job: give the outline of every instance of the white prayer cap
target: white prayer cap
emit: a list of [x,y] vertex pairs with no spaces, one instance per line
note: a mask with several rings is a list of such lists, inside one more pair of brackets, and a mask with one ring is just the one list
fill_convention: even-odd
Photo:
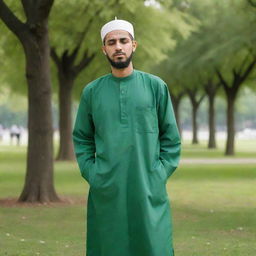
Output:
[[101,38],[103,42],[104,40],[104,39],[107,33],[108,33],[115,30],[124,30],[130,33],[134,39],[134,30],[133,25],[129,22],[124,20],[120,20],[116,18],[113,20],[105,24],[101,29]]

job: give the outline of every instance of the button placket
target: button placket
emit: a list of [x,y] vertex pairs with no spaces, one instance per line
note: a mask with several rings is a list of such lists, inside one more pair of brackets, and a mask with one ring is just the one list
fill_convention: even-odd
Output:
[[127,125],[128,124],[127,115],[127,108],[126,104],[127,100],[127,88],[124,82],[120,82],[120,108],[121,120],[121,124]]

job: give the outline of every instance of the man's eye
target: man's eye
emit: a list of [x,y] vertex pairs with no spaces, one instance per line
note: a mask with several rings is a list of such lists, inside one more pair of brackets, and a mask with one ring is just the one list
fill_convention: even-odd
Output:
[[121,39],[120,42],[124,44],[128,43],[128,40],[126,39]]
[[114,41],[110,41],[109,40],[108,45],[114,45],[116,43]]

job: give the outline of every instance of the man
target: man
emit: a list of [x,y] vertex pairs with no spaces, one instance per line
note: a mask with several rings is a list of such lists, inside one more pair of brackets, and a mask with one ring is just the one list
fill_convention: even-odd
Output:
[[160,78],[134,69],[131,59],[137,45],[132,24],[123,20],[113,20],[103,26],[101,32],[101,36],[103,44],[102,49],[110,63],[112,73],[99,78],[89,84],[84,88],[76,119],[73,135],[75,150],[82,176],[91,184],[88,199],[87,226],[87,256],[173,256],[171,215],[169,201],[165,187],[167,179],[174,171],[178,165],[180,152],[180,139],[167,86]]

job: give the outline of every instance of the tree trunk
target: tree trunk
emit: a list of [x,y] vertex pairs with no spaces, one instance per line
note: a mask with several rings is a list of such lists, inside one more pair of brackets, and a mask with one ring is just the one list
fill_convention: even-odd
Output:
[[75,64],[81,44],[80,46],[80,42],[74,49],[73,51],[65,50],[60,57],[57,53],[54,47],[51,48],[51,56],[58,70],[59,94],[59,121],[60,141],[60,145],[57,160],[75,160],[75,156],[74,151],[72,137],[72,91],[75,80],[81,71],[85,69],[92,61],[96,55],[95,53],[89,54],[87,49],[83,52],[83,56],[77,64]]
[[208,111],[208,122],[209,130],[208,147],[209,149],[216,148],[215,127],[215,111],[214,106],[216,94],[220,86],[220,83],[214,83],[212,78],[209,78],[207,82],[207,83],[204,84],[204,89],[208,98],[208,102],[209,106]]
[[177,124],[180,134],[181,138],[182,136],[182,130],[181,126],[180,119],[179,109],[182,98],[184,95],[184,93],[181,94],[181,93],[176,96],[175,97],[172,93],[171,95],[173,107],[174,111]]
[[233,78],[232,82],[230,84],[227,82],[218,68],[216,69],[216,73],[219,79],[221,84],[224,88],[227,100],[227,139],[226,146],[225,155],[234,155],[234,148],[235,132],[234,109],[236,97],[238,93],[238,92],[242,85],[253,71],[256,64],[256,59],[254,55],[251,57],[253,57],[248,63],[248,58],[250,57],[252,53],[250,49],[247,55],[246,55],[239,68],[237,69],[233,68],[232,70]]
[[51,88],[49,62],[49,47],[47,25],[45,24],[44,26],[40,26],[40,31],[32,31],[23,43],[26,57],[26,76],[28,84],[28,135],[29,133],[28,141],[27,164],[25,183],[23,190],[19,198],[19,201],[34,202],[43,202],[58,201],[59,199],[55,191],[53,181],[53,134],[52,117],[51,94]]
[[192,144],[199,144],[198,137],[198,133],[197,118],[197,114],[199,105],[195,104],[192,104],[192,127],[193,131]]
[[70,78],[66,78],[63,74],[59,74],[59,123],[60,141],[60,145],[57,160],[75,160],[74,150],[73,146],[72,137],[72,90],[74,82],[74,79]]
[[208,112],[208,117],[209,129],[209,133],[208,148],[211,149],[216,148],[215,128],[215,113],[214,106],[215,98],[215,94],[208,94],[209,107]]
[[227,98],[227,139],[226,144],[225,155],[234,155],[234,149],[235,133],[235,129],[234,124],[235,126],[234,117],[234,113],[235,99],[235,95],[231,94],[226,94]]
[[204,92],[198,99],[198,89],[196,88],[190,89],[192,88],[188,89],[187,88],[187,92],[192,106],[192,127],[193,131],[192,144],[199,144],[198,137],[198,130],[197,119],[197,115],[198,109],[201,103],[205,96]]

